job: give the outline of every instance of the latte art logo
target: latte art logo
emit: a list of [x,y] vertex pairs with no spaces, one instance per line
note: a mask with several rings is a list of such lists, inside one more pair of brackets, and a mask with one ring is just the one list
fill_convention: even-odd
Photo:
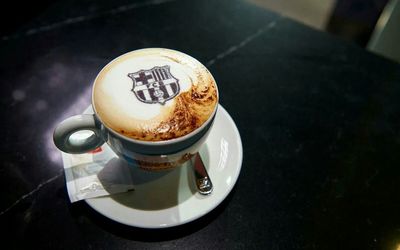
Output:
[[133,81],[133,86],[132,90],[135,95],[139,101],[150,104],[157,103],[164,105],[166,101],[167,101],[175,97],[180,91],[180,87],[177,79],[171,74],[170,70],[170,66],[166,65],[161,67],[157,66],[152,68],[148,70],[141,70],[137,72],[133,73],[129,73],[128,75]]

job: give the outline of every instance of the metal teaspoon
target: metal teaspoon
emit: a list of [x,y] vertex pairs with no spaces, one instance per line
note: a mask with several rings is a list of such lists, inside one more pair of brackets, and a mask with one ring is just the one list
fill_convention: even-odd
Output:
[[199,153],[196,153],[192,160],[192,163],[194,171],[194,175],[197,189],[198,189],[199,193],[203,195],[210,195],[213,189],[213,185],[202,160]]

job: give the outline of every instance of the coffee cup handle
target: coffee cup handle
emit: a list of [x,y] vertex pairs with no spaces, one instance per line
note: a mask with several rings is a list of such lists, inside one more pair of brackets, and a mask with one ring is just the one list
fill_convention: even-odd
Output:
[[[101,136],[100,129],[96,127],[96,124],[94,115],[85,114],[83,115],[78,115],[70,117],[63,121],[58,125],[54,131],[53,138],[55,145],[61,150],[67,153],[77,154],[82,153],[86,153],[99,147],[105,143]],[[75,136],[78,138],[71,138],[72,135],[80,131],[87,131],[89,130],[94,133],[87,137],[79,138],[82,136]]]

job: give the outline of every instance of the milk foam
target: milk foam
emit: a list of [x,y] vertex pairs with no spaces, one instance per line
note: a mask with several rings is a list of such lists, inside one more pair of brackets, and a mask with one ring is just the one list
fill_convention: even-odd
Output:
[[[214,79],[205,67],[195,59],[178,51],[154,48],[134,51],[123,55],[110,62],[99,74],[95,81],[93,92],[93,105],[99,117],[106,126],[126,136],[141,140],[161,140],[175,138],[191,132],[197,127],[188,128],[181,119],[177,120],[176,116],[182,116],[187,123],[196,120],[198,126],[205,122],[211,114],[218,101],[217,91]],[[173,98],[163,103],[146,103],[139,99],[133,90],[135,81],[127,75],[144,70],[148,71],[156,67],[168,66],[170,74],[179,81],[179,93]],[[187,93],[194,93],[194,89],[210,91],[213,101],[203,102],[191,97]]]

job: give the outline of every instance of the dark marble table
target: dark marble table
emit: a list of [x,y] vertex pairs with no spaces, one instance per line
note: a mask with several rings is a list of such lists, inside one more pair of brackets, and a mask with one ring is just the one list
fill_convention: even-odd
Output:
[[[1,121],[0,218],[2,244],[13,248],[42,249],[326,249],[399,249],[400,238],[400,66],[328,34],[313,30],[286,18],[241,1],[179,1],[169,0],[125,1],[77,1],[58,1],[33,21],[0,41]],[[208,66],[218,82],[221,95],[220,103],[226,108],[236,122],[242,137],[244,152],[242,171],[236,186],[226,200],[208,215],[186,225],[160,230],[147,230],[125,226],[112,221],[97,213],[84,202],[69,203],[60,154],[52,143],[52,132],[56,124],[65,118],[82,112],[90,103],[90,85],[99,70],[109,61],[122,53],[144,47],[165,47],[179,50],[192,55]]]

